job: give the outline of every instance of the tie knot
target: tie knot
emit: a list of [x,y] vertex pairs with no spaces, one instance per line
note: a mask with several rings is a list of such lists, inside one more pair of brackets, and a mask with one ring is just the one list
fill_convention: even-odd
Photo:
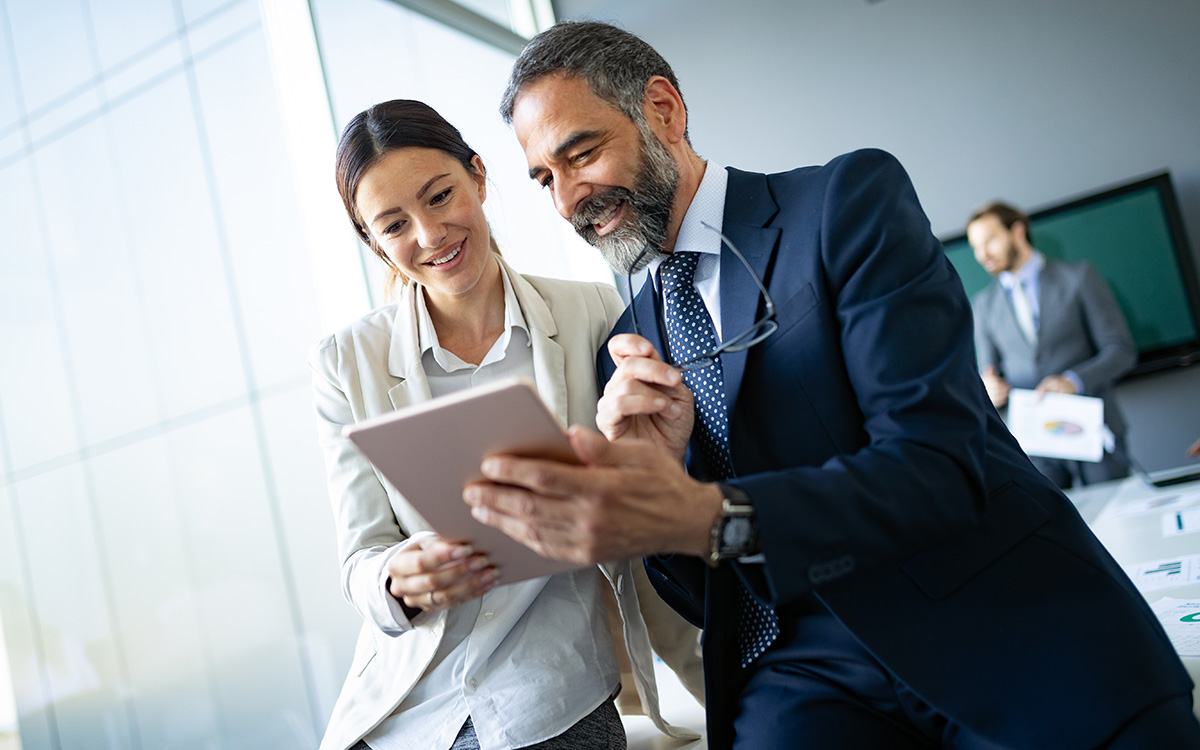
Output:
[[664,295],[668,295],[683,287],[692,286],[700,254],[693,252],[675,251],[665,260],[660,268],[660,281],[662,285]]

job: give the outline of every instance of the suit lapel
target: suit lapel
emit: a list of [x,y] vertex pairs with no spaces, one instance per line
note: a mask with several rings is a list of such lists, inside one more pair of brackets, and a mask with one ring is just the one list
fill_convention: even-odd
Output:
[[431,399],[431,395],[427,378],[421,365],[421,354],[417,327],[416,294],[421,293],[415,283],[410,282],[402,291],[397,302],[397,313],[394,321],[388,356],[388,373],[399,381],[387,391],[394,410]]
[[[765,176],[730,169],[722,231],[742,253],[755,273],[769,285],[767,271],[780,234],[780,229],[764,227],[779,210],[767,188]],[[728,247],[722,246],[720,269],[721,324],[723,338],[731,338],[748,329],[756,321],[762,302],[761,294],[751,275]],[[722,354],[721,361],[727,410],[731,415],[745,370],[748,351]]]
[[[641,335],[649,341],[659,353],[665,356],[667,352],[663,336],[663,322],[661,318],[661,303],[654,284],[647,275],[641,288],[634,299],[633,306],[639,326]],[[632,322],[630,327],[632,331]]]
[[547,302],[530,283],[501,260],[502,269],[511,284],[530,334],[535,378],[538,393],[563,426],[570,425],[564,349],[553,339],[557,334],[557,326]]
[[1066,286],[1060,278],[1059,273],[1061,267],[1053,261],[1046,259],[1038,277],[1038,327],[1039,331],[1038,342],[1039,346],[1047,334],[1052,335],[1056,320],[1055,314],[1069,309],[1063,298]]

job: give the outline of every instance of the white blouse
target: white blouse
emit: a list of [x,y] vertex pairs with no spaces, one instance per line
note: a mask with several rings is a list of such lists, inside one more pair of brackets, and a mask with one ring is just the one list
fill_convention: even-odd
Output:
[[[503,750],[531,745],[558,735],[599,706],[617,689],[619,674],[605,612],[602,587],[608,585],[598,568],[589,568],[495,588],[486,595],[448,610],[444,638],[423,675],[395,712],[363,738],[375,750],[448,750],[469,715],[473,723],[482,750]],[[505,295],[505,330],[478,366],[467,363],[440,346],[422,295],[417,299],[418,325],[423,366],[433,397],[516,375],[535,379],[529,332],[507,274],[502,272]],[[437,614],[423,613],[409,621],[398,601],[386,592],[386,577],[379,581],[401,637]],[[393,554],[431,532],[422,532],[397,545]]]

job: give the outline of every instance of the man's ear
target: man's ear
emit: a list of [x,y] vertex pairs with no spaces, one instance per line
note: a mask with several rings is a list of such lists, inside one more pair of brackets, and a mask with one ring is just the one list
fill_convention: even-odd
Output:
[[1024,222],[1018,221],[1013,224],[1010,230],[1016,240],[1020,241],[1022,243],[1028,243],[1028,235],[1027,228]]
[[682,97],[669,80],[661,76],[653,76],[646,82],[643,104],[643,111],[652,130],[666,143],[675,143],[683,140],[687,125],[687,115]]

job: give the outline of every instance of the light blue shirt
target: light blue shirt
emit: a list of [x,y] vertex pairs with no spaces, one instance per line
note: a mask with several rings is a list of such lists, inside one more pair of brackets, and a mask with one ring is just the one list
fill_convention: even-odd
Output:
[[1039,284],[1041,271],[1045,264],[1044,255],[1035,250],[1029,260],[1017,272],[1003,271],[998,276],[998,281],[1006,290],[1011,298],[1023,287],[1027,302],[1033,318],[1035,329],[1040,328]]
[[[1035,328],[1040,330],[1040,305],[1039,301],[1040,281],[1040,274],[1045,265],[1045,258],[1043,254],[1035,250],[1029,260],[1016,272],[1002,271],[996,279],[1007,291],[1012,303],[1012,295],[1017,294],[1023,288],[1033,319]],[[1074,385],[1077,394],[1084,395],[1084,387],[1080,378],[1071,370],[1060,373]],[[1020,285],[1016,284],[1019,279]]]
[[[694,286],[700,294],[712,321],[718,341],[721,340],[721,310],[719,286],[720,257],[722,248],[720,237],[717,233],[700,225],[704,222],[718,230],[722,230],[728,178],[728,172],[724,167],[708,162],[700,185],[683,219],[674,248],[675,252],[684,251],[700,253],[694,280]],[[648,266],[648,272],[655,285],[655,290],[659,289],[658,270],[665,258],[661,255],[654,258]]]

